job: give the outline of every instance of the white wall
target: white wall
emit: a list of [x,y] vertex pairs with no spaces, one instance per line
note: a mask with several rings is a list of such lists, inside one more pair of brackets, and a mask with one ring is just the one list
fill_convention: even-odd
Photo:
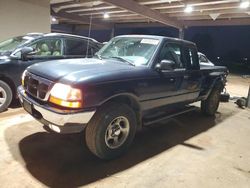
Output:
[[0,0],[0,41],[4,40],[11,37],[20,35],[32,32],[50,32],[50,5],[49,0]]

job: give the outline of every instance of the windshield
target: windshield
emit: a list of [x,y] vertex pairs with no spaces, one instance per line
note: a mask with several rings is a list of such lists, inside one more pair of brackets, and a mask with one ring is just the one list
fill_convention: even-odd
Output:
[[113,39],[104,46],[100,51],[96,53],[96,55],[102,58],[110,58],[123,59],[128,61],[134,64],[135,65],[147,65],[149,61],[156,49],[159,43],[159,40],[157,39],[129,37],[118,37]]
[[6,40],[2,42],[0,42],[0,53],[9,52],[11,52],[21,45],[25,43],[27,41],[31,39],[30,37],[22,36],[18,37],[16,37]]

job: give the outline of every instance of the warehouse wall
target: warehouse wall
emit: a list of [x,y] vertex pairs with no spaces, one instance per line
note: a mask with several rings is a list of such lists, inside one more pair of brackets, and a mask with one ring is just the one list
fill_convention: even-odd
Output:
[[35,32],[50,32],[50,5],[49,0],[0,0],[0,41],[4,40],[11,37],[21,35],[26,33]]

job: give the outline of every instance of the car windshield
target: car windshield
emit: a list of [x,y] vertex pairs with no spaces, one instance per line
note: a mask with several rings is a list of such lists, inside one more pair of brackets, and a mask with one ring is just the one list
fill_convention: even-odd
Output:
[[130,37],[118,37],[113,39],[104,46],[100,51],[96,53],[97,56],[103,58],[114,58],[121,61],[122,59],[127,62],[131,64],[138,65],[147,65],[149,61],[156,49],[159,43],[158,39]]
[[11,52],[13,51],[18,47],[23,44],[27,41],[31,39],[30,37],[22,36],[18,36],[20,37],[16,37],[3,41],[4,42],[0,42],[0,53]]

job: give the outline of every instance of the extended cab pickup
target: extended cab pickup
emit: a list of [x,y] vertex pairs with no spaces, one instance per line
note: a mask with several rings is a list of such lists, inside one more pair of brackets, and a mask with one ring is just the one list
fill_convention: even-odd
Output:
[[[117,36],[109,42],[98,52],[94,58],[88,58],[65,60],[57,60],[31,66],[23,73],[23,85],[18,88],[19,98],[25,110],[51,130],[60,133],[69,133],[80,132],[86,127],[85,134],[87,146],[94,154],[103,159],[110,159],[122,154],[131,144],[137,130],[167,117],[171,117],[175,114],[179,114],[187,105],[196,101],[201,101],[201,111],[207,115],[214,115],[218,108],[220,95],[224,87],[228,69],[224,67],[208,67],[200,68],[196,47],[194,43],[178,39],[156,36],[134,35]],[[168,112],[169,116],[160,112]]]

